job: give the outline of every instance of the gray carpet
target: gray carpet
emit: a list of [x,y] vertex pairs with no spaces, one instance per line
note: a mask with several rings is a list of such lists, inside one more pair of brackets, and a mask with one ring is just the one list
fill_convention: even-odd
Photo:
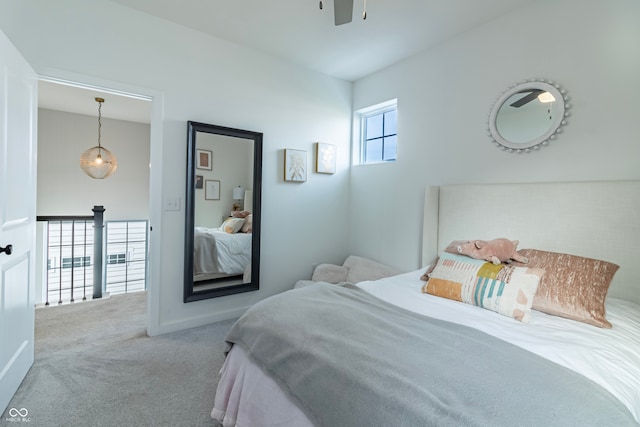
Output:
[[[224,359],[224,337],[232,324],[232,320],[179,332],[153,337],[146,336],[146,292],[114,296],[104,300],[36,309],[35,363],[0,419],[0,425],[63,426],[219,426],[210,417],[219,371]],[[11,419],[8,411],[12,408],[27,408],[30,421],[26,424]]]

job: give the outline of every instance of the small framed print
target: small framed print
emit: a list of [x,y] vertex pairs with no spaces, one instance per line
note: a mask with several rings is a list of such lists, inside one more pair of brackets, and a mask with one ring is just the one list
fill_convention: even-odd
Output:
[[202,189],[204,188],[203,183],[204,183],[203,176],[201,175],[196,175],[195,178],[195,188],[198,189]]
[[336,170],[336,162],[337,146],[332,144],[318,142],[316,145],[316,173],[334,174]]
[[294,182],[305,182],[307,178],[307,154],[306,150],[284,149],[284,180]]
[[212,170],[212,152],[207,150],[203,150],[197,149],[196,152],[196,169]]
[[205,200],[220,200],[220,180],[205,180]]

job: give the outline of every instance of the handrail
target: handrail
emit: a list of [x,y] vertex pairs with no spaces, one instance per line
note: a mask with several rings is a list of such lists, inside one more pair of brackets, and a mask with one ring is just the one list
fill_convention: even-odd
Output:
[[36,219],[38,222],[55,221],[62,221],[85,220],[93,220],[95,216],[61,216],[57,215],[59,216],[37,216]]

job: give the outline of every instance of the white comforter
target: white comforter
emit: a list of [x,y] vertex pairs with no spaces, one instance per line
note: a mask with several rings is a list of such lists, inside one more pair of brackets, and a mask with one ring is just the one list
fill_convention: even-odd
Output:
[[[610,392],[626,405],[635,418],[640,422],[640,305],[612,298],[607,299],[607,317],[614,327],[610,329],[604,329],[534,311],[530,323],[525,324],[508,317],[477,307],[421,293],[423,282],[419,279],[425,269],[374,281],[361,282],[357,286],[382,299],[415,312],[475,328],[519,346],[577,372],[599,384]],[[312,425],[307,418],[288,399],[278,386],[245,356],[236,345],[230,353],[222,369],[212,415],[226,426],[273,425]]]
[[614,326],[610,329],[604,329],[535,311],[529,323],[525,324],[505,316],[473,306],[421,293],[422,282],[418,279],[424,270],[407,273],[385,280],[363,282],[357,285],[370,293],[391,303],[422,314],[475,328],[519,346],[577,372],[599,384],[609,391],[628,407],[636,419],[640,422],[640,305],[612,298],[607,299],[607,318]]
[[222,273],[229,274],[243,274],[247,265],[251,263],[252,234],[248,233],[237,233],[233,234],[227,233],[219,228],[215,228],[195,227],[194,238],[194,274]]

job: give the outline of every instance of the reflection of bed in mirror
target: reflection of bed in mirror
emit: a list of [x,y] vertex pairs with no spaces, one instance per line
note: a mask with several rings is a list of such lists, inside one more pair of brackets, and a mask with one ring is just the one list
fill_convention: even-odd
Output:
[[[193,278],[194,286],[204,286],[204,283],[198,284],[200,282],[213,280],[213,283],[208,283],[209,287],[216,287],[221,285],[228,286],[230,278],[238,283],[246,283],[251,282],[251,260],[253,221],[253,191],[247,189],[244,193],[244,210],[232,212],[231,216],[225,219],[219,227],[212,228],[198,226],[194,227],[193,244]],[[224,283],[215,283],[219,279],[224,279]]]
[[245,274],[250,275],[251,247],[252,234],[239,232],[231,234],[220,228],[195,227],[194,242],[194,282],[212,279],[236,277],[242,281]]
[[[244,200],[245,211],[232,212],[232,216],[224,220],[220,227],[211,228],[199,226],[194,227],[194,243],[193,276],[194,286],[198,286],[198,282],[220,279],[225,279],[224,285],[229,285],[229,279],[235,279],[239,283],[246,283],[251,281],[252,223],[252,190],[246,190]],[[211,286],[220,286],[216,282],[207,284]]]

